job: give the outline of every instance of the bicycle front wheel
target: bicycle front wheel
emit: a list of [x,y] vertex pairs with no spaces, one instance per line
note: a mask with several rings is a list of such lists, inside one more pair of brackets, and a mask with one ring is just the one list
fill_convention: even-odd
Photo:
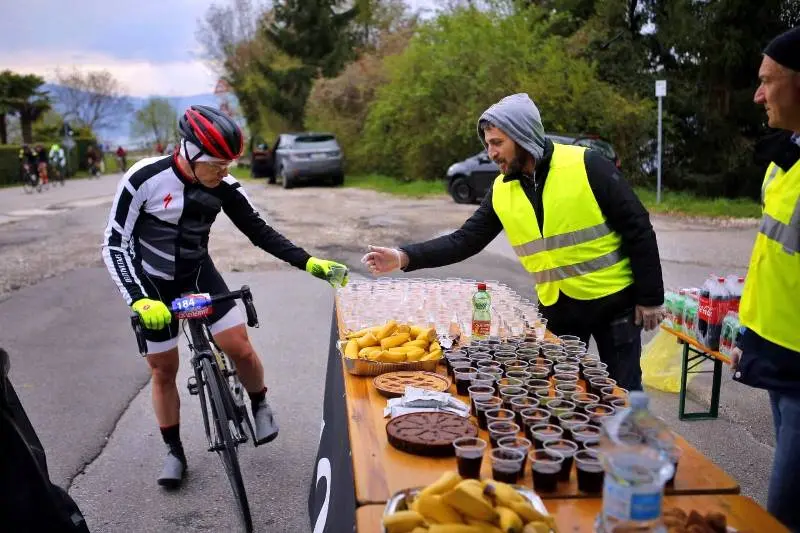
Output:
[[225,401],[224,395],[230,393],[217,368],[207,359],[202,359],[202,365],[211,411],[213,424],[216,434],[217,452],[221,459],[231,486],[239,511],[239,515],[241,523],[247,533],[251,533],[253,529],[251,516],[238,459],[237,445],[233,439],[229,422],[236,419],[236,414],[229,411],[225,406],[233,403]]

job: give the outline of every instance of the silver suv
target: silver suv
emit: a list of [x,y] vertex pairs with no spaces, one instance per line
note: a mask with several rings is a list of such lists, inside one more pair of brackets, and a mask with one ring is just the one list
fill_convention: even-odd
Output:
[[273,160],[274,176],[280,178],[285,189],[291,188],[300,183],[314,180],[325,179],[335,186],[343,185],[344,179],[344,167],[342,150],[334,135],[326,133],[303,132],[305,133],[280,134],[273,148]]

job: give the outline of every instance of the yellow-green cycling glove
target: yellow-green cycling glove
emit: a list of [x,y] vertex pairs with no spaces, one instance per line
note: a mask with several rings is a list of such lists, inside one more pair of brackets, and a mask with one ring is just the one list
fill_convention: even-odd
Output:
[[166,305],[162,301],[145,298],[142,298],[133,303],[131,309],[139,315],[146,329],[158,330],[162,329],[168,325],[172,319],[172,314]]
[[307,262],[305,270],[316,277],[325,280],[334,287],[342,287],[346,286],[349,280],[349,269],[343,264],[333,261],[311,257]]

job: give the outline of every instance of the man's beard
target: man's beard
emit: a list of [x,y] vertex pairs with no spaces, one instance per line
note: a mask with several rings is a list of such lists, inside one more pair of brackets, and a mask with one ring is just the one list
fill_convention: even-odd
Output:
[[512,160],[508,163],[508,167],[506,175],[512,175],[522,173],[525,166],[527,162],[529,155],[527,152],[518,145],[515,145],[515,154]]

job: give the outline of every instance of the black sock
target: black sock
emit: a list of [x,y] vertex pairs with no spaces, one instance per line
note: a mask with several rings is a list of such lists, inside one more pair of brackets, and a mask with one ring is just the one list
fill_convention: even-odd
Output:
[[180,428],[179,423],[175,425],[166,427],[161,427],[160,430],[164,441],[172,452],[185,464],[186,460],[180,437]]
[[256,408],[261,402],[265,398],[267,390],[266,385],[261,391],[254,393],[248,392],[249,397],[251,401],[252,410],[255,412]]

